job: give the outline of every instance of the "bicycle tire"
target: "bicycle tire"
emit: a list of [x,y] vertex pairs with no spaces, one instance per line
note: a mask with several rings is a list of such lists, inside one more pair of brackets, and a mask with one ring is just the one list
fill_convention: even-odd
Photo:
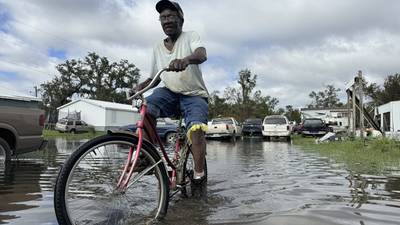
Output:
[[10,162],[10,152],[11,152],[9,144],[2,138],[0,136],[0,165],[5,165],[9,160]]
[[[78,148],[69,158],[61,169],[57,179],[54,194],[54,201],[56,217],[60,225],[91,224],[108,224],[112,225],[121,224],[138,224],[147,223],[162,218],[167,212],[169,197],[169,188],[168,179],[164,163],[155,149],[143,142],[140,159],[147,163],[146,168],[154,167],[142,175],[141,180],[122,192],[116,190],[116,186],[123,167],[127,158],[127,152],[131,146],[135,147],[138,140],[137,136],[126,135],[108,134],[94,139],[87,142]],[[135,174],[138,178],[139,170],[132,176],[131,181],[135,178]],[[147,171],[143,168],[142,172]]]
[[[182,169],[184,176],[183,174],[181,184],[182,186],[181,193],[184,197],[188,198],[193,196],[193,186],[192,181],[194,173],[193,155],[192,155],[190,146],[188,146],[186,152],[185,157],[184,155],[185,160],[183,164],[183,169]],[[208,174],[207,163],[206,159],[205,157],[204,166],[205,180],[206,182],[208,178]]]

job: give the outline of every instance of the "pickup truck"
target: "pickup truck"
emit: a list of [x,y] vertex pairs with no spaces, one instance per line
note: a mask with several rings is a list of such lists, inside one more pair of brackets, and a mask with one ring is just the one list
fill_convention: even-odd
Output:
[[208,125],[208,129],[206,133],[206,137],[209,138],[232,138],[234,141],[237,137],[241,136],[242,130],[240,123],[236,121],[233,117],[230,117],[226,118],[216,118],[211,120]]
[[26,96],[18,96],[4,93],[0,93],[0,164],[4,164],[9,160],[11,156],[40,149],[44,147],[47,142],[43,140],[42,134],[45,118],[43,110],[39,109],[39,104],[40,100],[37,98]]

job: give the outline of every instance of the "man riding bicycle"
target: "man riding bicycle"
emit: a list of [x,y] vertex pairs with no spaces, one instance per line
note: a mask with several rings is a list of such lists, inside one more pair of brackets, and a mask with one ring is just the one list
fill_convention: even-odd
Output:
[[[182,31],[182,27],[184,22],[184,15],[182,10],[178,3],[167,0],[161,0],[156,5],[156,9],[159,13],[159,18],[163,30],[167,37],[156,45],[153,50],[153,55],[151,67],[150,76],[147,80],[138,85],[138,91],[149,85],[152,79],[158,71],[164,68],[168,68],[169,72],[164,73],[154,86],[163,80],[164,86],[154,90],[152,94],[146,98],[147,102],[147,110],[151,123],[155,124],[158,117],[170,117],[182,115],[185,122],[188,137],[192,145],[192,152],[195,166],[194,167],[193,183],[199,185],[205,184],[206,180],[204,165],[206,150],[205,132],[207,128],[208,108],[208,92],[205,86],[199,64],[203,63],[207,59],[206,50],[203,45],[198,34],[194,31],[186,32]],[[144,124],[145,127],[150,125]]]

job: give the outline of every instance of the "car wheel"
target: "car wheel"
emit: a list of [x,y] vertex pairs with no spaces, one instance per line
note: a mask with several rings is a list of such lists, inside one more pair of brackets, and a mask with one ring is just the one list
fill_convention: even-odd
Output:
[[176,132],[169,132],[171,133],[167,133],[165,137],[165,139],[166,143],[171,144],[172,144],[176,142],[177,134]]
[[76,134],[76,130],[75,129],[71,129],[70,132],[70,133],[75,134]]
[[231,140],[234,142],[236,142],[236,132],[233,132],[232,137],[231,135]]
[[10,148],[8,144],[4,139],[0,138],[0,165],[5,165],[8,160],[9,162],[10,158]]
[[266,136],[264,137],[266,141],[270,141],[271,139],[271,137],[270,136]]

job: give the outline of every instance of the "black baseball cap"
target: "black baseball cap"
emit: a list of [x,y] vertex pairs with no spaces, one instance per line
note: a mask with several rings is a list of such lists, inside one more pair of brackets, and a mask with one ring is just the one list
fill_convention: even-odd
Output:
[[166,0],[160,0],[156,5],[156,9],[160,14],[163,10],[168,9],[170,9],[176,11],[181,18],[182,20],[184,15],[182,10],[180,6],[177,2]]

